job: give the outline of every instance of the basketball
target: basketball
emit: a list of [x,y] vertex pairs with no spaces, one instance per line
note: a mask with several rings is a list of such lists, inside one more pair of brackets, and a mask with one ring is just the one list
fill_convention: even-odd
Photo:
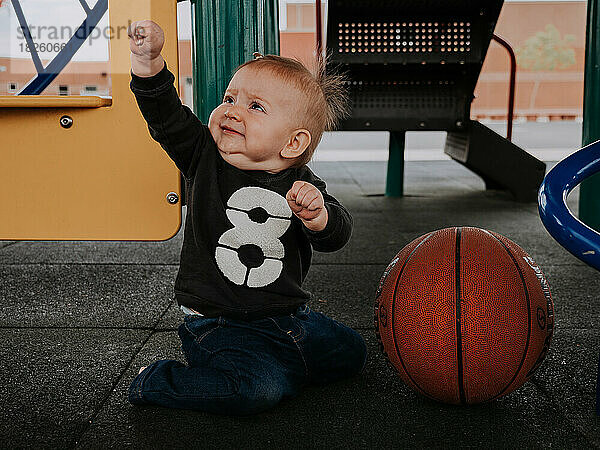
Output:
[[383,353],[404,381],[416,391],[434,400],[452,404],[476,404],[499,398],[515,390],[531,377],[543,361],[549,349],[554,328],[553,305],[548,284],[541,270],[531,257],[512,241],[494,232],[472,227],[455,227],[435,231],[417,238],[402,249],[390,263],[382,276],[376,293],[375,312],[375,330]]

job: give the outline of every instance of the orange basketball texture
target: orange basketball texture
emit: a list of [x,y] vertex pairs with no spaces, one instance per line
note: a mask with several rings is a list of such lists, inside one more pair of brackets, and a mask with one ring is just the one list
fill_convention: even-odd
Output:
[[417,238],[401,250],[388,266],[380,280],[375,303],[375,328],[382,351],[405,382],[417,391],[435,400],[453,404],[475,404],[498,398],[514,390],[527,381],[543,361],[549,348],[554,328],[553,305],[547,281],[535,261],[515,243],[498,233],[471,227],[458,227],[439,230]]

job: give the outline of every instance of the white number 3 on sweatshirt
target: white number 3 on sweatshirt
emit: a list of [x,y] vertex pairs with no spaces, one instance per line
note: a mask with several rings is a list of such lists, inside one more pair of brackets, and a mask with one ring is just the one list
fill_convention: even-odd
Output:
[[[281,274],[285,250],[280,238],[290,226],[292,213],[290,208],[285,198],[273,191],[257,187],[243,187],[232,194],[227,203],[226,216],[235,227],[224,232],[219,239],[215,254],[218,267],[229,280],[238,285],[246,285],[250,287],[262,287],[274,282]],[[261,265],[240,259],[240,249],[245,246],[257,246],[262,252],[264,259]]]

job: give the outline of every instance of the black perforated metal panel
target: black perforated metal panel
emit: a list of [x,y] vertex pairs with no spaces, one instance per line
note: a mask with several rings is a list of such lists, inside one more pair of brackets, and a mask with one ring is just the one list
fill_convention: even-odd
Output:
[[344,129],[382,129],[384,123],[393,125],[393,130],[424,129],[456,129],[468,120],[474,88],[503,2],[498,0],[484,1],[346,1],[332,0],[328,6],[327,48],[331,55],[331,63],[342,67],[351,74],[352,82],[349,86],[353,105],[353,117],[342,125]]
[[370,22],[344,22],[338,23],[337,43],[338,53],[429,53],[433,52],[444,53],[468,53],[471,49],[471,21],[462,18],[448,21]]
[[460,128],[471,99],[464,96],[466,79],[442,78],[440,71],[433,71],[428,78],[419,77],[420,73],[403,68],[397,68],[393,66],[384,66],[380,68],[379,79],[375,80],[370,77],[368,67],[363,67],[350,73],[352,80],[348,84],[353,113],[352,118],[343,124],[342,129],[401,130],[429,130],[433,129]]
[[449,17],[424,17],[383,21],[347,20],[328,25],[327,44],[334,54],[333,58],[338,61],[348,63],[438,63],[442,61],[450,63],[473,63],[483,59],[491,33],[489,27],[467,15]]

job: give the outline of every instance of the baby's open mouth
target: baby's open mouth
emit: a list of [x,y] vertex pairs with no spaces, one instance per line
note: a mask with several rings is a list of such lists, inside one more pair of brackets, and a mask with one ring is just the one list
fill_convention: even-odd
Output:
[[231,128],[225,126],[221,126],[222,129],[224,133],[229,134],[231,134],[243,136],[243,134]]

